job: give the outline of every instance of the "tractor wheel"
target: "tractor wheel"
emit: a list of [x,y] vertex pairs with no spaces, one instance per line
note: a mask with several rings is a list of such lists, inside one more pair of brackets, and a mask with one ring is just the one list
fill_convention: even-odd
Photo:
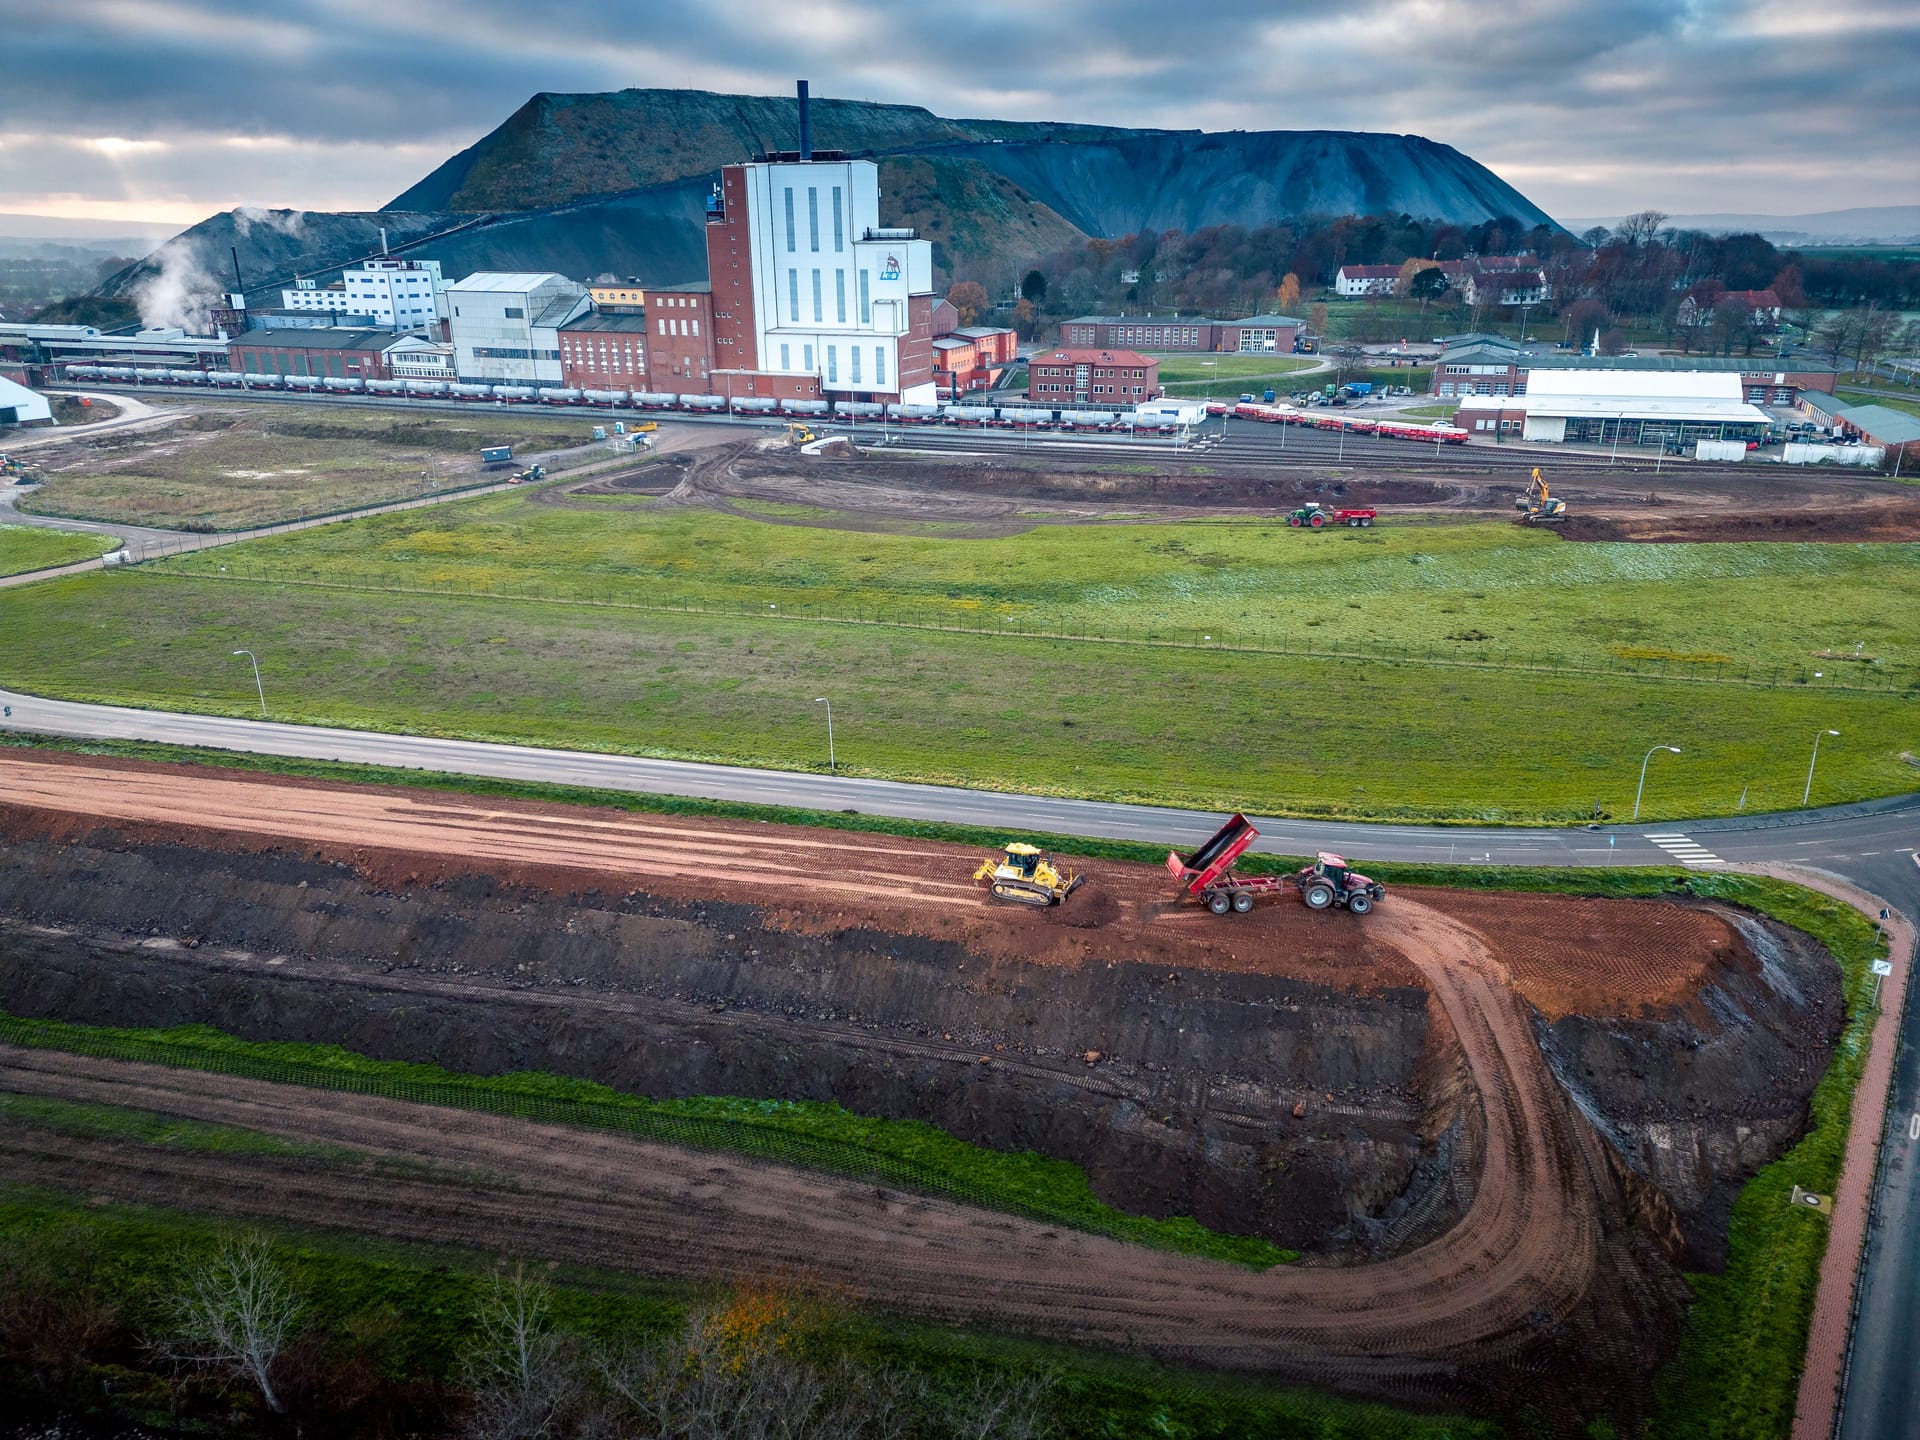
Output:
[[1236,913],[1247,913],[1254,907],[1255,899],[1253,892],[1245,890],[1239,890],[1232,893],[1232,907]]
[[1299,528],[1302,522],[1298,516],[1288,516],[1288,525],[1293,528]]
[[1226,915],[1231,907],[1231,897],[1224,891],[1214,891],[1207,896],[1207,904],[1210,911],[1216,915]]
[[1322,528],[1325,523],[1324,517],[1318,515],[1314,515],[1309,522],[1311,528]]
[[1324,910],[1332,905],[1335,897],[1331,887],[1322,883],[1316,883],[1307,887],[1303,894],[1303,899],[1308,908],[1315,910]]
[[1371,895],[1365,892],[1355,892],[1348,899],[1347,907],[1352,914],[1362,915],[1367,913],[1371,910],[1373,903]]

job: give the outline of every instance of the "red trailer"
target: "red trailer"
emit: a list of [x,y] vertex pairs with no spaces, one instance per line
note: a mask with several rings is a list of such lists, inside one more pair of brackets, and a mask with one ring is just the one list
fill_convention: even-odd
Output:
[[1289,876],[1244,876],[1233,873],[1234,864],[1258,836],[1258,831],[1244,815],[1236,813],[1219,831],[1189,857],[1170,851],[1165,866],[1180,882],[1184,892],[1200,898],[1214,915],[1251,911],[1256,899],[1293,886],[1310,909],[1321,910],[1337,906],[1365,915],[1385,894],[1384,886],[1352,870],[1341,856],[1320,851],[1314,863]]
[[1234,875],[1233,865],[1258,836],[1258,831],[1244,815],[1236,813],[1219,831],[1189,857],[1170,851],[1165,865],[1180,883],[1184,892],[1200,898],[1214,915],[1250,911],[1257,896],[1275,893],[1288,883],[1287,877]]

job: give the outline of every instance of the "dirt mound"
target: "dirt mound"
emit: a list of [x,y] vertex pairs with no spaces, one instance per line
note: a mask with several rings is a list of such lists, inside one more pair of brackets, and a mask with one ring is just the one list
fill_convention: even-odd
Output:
[[1701,543],[1770,541],[1824,543],[1902,543],[1920,540],[1920,499],[1909,505],[1888,504],[1844,506],[1834,509],[1757,510],[1746,514],[1703,514],[1665,513],[1654,507],[1641,514],[1578,514],[1555,530],[1565,539],[1575,541],[1628,541],[1650,543]]

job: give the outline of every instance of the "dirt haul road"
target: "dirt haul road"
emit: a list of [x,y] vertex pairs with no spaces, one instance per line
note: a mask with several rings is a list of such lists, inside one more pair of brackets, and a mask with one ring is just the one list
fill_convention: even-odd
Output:
[[[1211,454],[1198,466],[1155,454],[1156,472],[1053,459],[1038,467],[1016,457],[954,458],[867,453],[858,458],[807,457],[751,444],[716,445],[625,476],[535,491],[537,504],[580,506],[573,493],[658,495],[664,505],[708,507],[765,523],[886,531],[937,522],[945,533],[986,537],[1016,534],[1040,525],[1185,520],[1286,511],[1305,501],[1375,505],[1384,512],[1468,514],[1511,520],[1525,471],[1484,466],[1471,453],[1449,456],[1444,467],[1414,470],[1371,465],[1237,468],[1234,459]],[[1909,542],[1920,538],[1920,497],[1910,485],[1858,475],[1795,473],[1794,467],[1686,465],[1665,476],[1555,466],[1543,460],[1553,491],[1569,501],[1571,519],[1552,532],[1566,540],[1664,542]],[[781,516],[751,501],[805,505],[807,513]]]
[[[1544,1060],[1514,980],[1481,932],[1402,892],[1342,943],[1349,974],[1358,951],[1426,986],[1457,1036],[1484,1109],[1485,1153],[1464,1218],[1431,1242],[1377,1265],[1284,1267],[1264,1274],[1135,1247],[864,1184],[584,1132],[398,1102],[19,1050],[0,1055],[0,1087],[130,1104],[320,1142],[469,1166],[494,1180],[357,1178],[259,1157],[182,1155],[9,1127],[0,1144],[16,1177],[132,1199],[223,1209],[667,1274],[711,1277],[793,1266],[891,1308],[1388,1391],[1439,1393],[1461,1365],[1496,1366],[1534,1345],[1584,1343],[1560,1324],[1631,1353],[1634,1318],[1661,1307],[1613,1157],[1567,1101]],[[1280,903],[1224,924],[1188,909],[1087,892],[1056,912],[1014,912],[987,904],[947,845],[762,825],[664,819],[325,784],[220,778],[217,772],[61,757],[0,757],[0,801],[90,827],[110,818],[123,833],[193,829],[323,848],[402,884],[423,884],[437,857],[451,874],[485,870],[563,884],[634,882],[789,905],[792,924],[856,923],[864,907],[911,908],[984,950],[1085,958],[1088,920],[1112,943],[1193,965],[1243,966],[1262,927],[1328,920]]]
[[241,1158],[142,1152],[136,1163],[116,1144],[10,1128],[0,1143],[15,1177],[148,1201],[171,1202],[673,1275],[712,1276],[792,1266],[892,1309],[1068,1336],[1182,1359],[1349,1382],[1410,1379],[1514,1352],[1585,1299],[1601,1247],[1600,1203],[1589,1142],[1577,1135],[1516,998],[1478,937],[1424,905],[1399,898],[1377,928],[1421,970],[1460,1036],[1486,1106],[1487,1158],[1468,1217],[1435,1242],[1389,1263],[1341,1268],[1282,1267],[1259,1274],[836,1179],[575,1130],[417,1105],[48,1052],[0,1048],[0,1086],[10,1091],[127,1105],[367,1152],[458,1164],[490,1179],[364,1181]]

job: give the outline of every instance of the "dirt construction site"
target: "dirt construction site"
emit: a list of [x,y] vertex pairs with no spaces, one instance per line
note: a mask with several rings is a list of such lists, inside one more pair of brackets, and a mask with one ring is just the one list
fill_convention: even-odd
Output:
[[314,1041],[481,1074],[531,1068],[598,1080],[634,1094],[834,1101],[859,1114],[930,1122],[972,1143],[1072,1160],[1112,1207],[1270,1239],[1303,1255],[1264,1272],[1126,1243],[904,1189],[599,1131],[49,1050],[0,1047],[0,1090],[133,1107],[425,1163],[371,1177],[252,1152],[195,1153],[17,1123],[0,1130],[9,1175],[98,1197],[171,1204],[687,1278],[800,1271],[892,1311],[1498,1413],[1517,1403],[1621,1405],[1671,1349],[1687,1294],[1681,1271],[1720,1264],[1732,1194],[1796,1136],[1843,1019],[1836,967],[1806,936],[1713,904],[1395,889],[1372,915],[1310,911],[1290,893],[1222,918],[1185,899],[1157,866],[1076,859],[1088,882],[1057,908],[996,905],[972,879],[978,850],[894,836],[633,813],[17,750],[0,754],[0,1011],[94,1024],[210,1024],[248,1039]]
[[[1334,465],[1328,457],[1296,462],[1278,454],[1213,453],[1190,461],[1155,453],[1124,463],[1069,456],[1026,457],[1014,449],[916,454],[896,448],[839,446],[824,456],[803,456],[771,441],[713,441],[671,426],[666,442],[687,445],[657,464],[617,478],[576,482],[535,492],[540,503],[569,506],[577,495],[662,495],[669,503],[732,511],[765,522],[882,530],[937,523],[946,535],[1009,535],[1042,524],[1169,520],[1289,509],[1306,501],[1378,507],[1383,515],[1437,513],[1469,518],[1512,518],[1529,470],[1509,456],[1496,465],[1477,450]],[[1608,468],[1603,458],[1528,452],[1571,506],[1569,520],[1551,529],[1565,541],[1702,542],[1754,541],[1905,542],[1920,540],[1920,489],[1893,481],[1833,473],[1801,474],[1779,466],[1688,465],[1660,475]],[[814,517],[771,514],[755,502],[805,507]]]

